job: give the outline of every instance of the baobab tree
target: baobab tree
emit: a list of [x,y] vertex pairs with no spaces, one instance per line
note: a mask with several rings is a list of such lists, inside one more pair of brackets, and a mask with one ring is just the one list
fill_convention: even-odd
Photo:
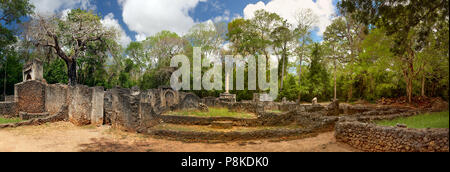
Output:
[[100,20],[100,17],[95,14],[79,9],[74,9],[65,16],[58,15],[46,16],[35,15],[28,24],[26,29],[27,38],[36,46],[49,48],[60,58],[65,61],[68,71],[69,85],[73,86],[77,84],[77,67],[76,63],[78,58],[84,55],[89,47],[94,45],[105,44],[110,40],[115,40],[118,34],[116,30],[112,28],[107,28],[103,26]]

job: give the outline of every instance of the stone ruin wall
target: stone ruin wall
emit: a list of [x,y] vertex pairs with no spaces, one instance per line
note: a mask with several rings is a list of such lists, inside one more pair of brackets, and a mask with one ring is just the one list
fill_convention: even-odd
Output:
[[388,127],[378,126],[374,124],[364,123],[356,121],[350,122],[338,122],[336,125],[335,134],[337,141],[346,143],[360,150],[372,152],[449,152],[449,129],[412,129],[393,127]]
[[[89,87],[80,85],[73,87],[62,85],[48,85],[39,81],[27,81],[16,85],[15,102],[0,102],[0,114],[7,115],[17,115],[21,112],[32,113],[49,113],[50,115],[59,114],[58,118],[47,118],[51,120],[65,118],[77,125],[95,125],[110,124],[115,128],[121,129],[126,131],[145,132],[150,128],[168,119],[160,115],[165,112],[182,109],[197,109],[200,103],[212,106],[225,107],[237,111],[256,112],[264,120],[244,121],[235,120],[236,124],[244,126],[263,125],[268,126],[294,122],[304,125],[315,124],[307,127],[320,129],[326,126],[335,126],[337,140],[348,144],[356,148],[366,151],[396,151],[414,152],[421,151],[449,152],[448,129],[433,129],[421,130],[390,127],[384,127],[362,122],[369,122],[375,120],[396,118],[402,116],[408,116],[415,115],[405,110],[381,109],[361,107],[349,107],[341,106],[339,110],[350,115],[354,120],[343,120],[336,122],[339,118],[327,116],[328,107],[305,105],[298,105],[294,103],[262,102],[245,101],[234,103],[223,103],[213,98],[201,99],[194,94],[174,91],[169,89],[155,89],[143,91],[139,91],[128,89],[116,88],[105,91],[102,87]],[[268,109],[273,110],[290,111],[279,118],[275,115],[263,111]],[[35,120],[30,124],[42,122],[42,120]],[[207,120],[199,122],[206,124],[212,122]],[[199,121],[191,121],[195,124]],[[65,107],[66,111],[61,111]]]
[[349,116],[340,118],[335,127],[335,136],[338,141],[347,144],[360,150],[371,152],[449,152],[449,129],[417,129],[383,126],[379,126],[373,123],[373,121],[382,120],[391,120],[396,118],[413,116],[422,113],[417,111],[400,109],[387,109],[385,107],[374,112],[374,110],[356,114],[352,114],[355,116]]
[[46,93],[45,100],[45,106],[46,111],[50,114],[54,114],[58,112],[62,106],[67,105],[68,105],[69,100],[68,99],[68,85],[56,84],[54,85],[48,85],[46,86],[45,95]]
[[69,112],[68,110],[69,116],[69,121],[79,126],[92,124],[95,125],[102,125],[104,120],[103,121],[104,112],[103,114],[104,104],[104,95],[105,93],[103,87],[89,87],[81,85],[78,85],[74,87],[69,87],[68,92],[68,100]]
[[110,124],[115,128],[118,128],[127,131],[136,131],[140,132],[144,130],[160,123],[162,118],[161,116],[164,112],[182,109],[197,109],[200,102],[200,98],[194,94],[174,91],[169,89],[156,89],[141,91],[119,88],[114,88],[105,92],[104,104],[105,104],[104,112],[105,116],[105,123]]
[[23,82],[15,85],[15,92],[17,104],[17,108],[18,112],[37,113],[42,113],[46,112],[46,84],[39,81],[33,80],[31,81]]
[[17,103],[15,102],[0,102],[0,116],[16,116],[18,114],[17,107]]

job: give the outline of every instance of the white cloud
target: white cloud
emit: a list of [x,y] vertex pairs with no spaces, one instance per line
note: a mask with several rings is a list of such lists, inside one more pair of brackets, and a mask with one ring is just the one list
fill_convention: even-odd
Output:
[[244,12],[244,18],[249,19],[254,17],[254,12],[260,9],[263,9],[267,11],[276,13],[282,17],[288,20],[289,23],[296,25],[297,23],[295,19],[295,14],[301,9],[310,9],[314,12],[317,17],[318,15],[317,23],[315,27],[318,29],[318,34],[322,35],[325,30],[327,26],[331,24],[333,17],[335,13],[335,8],[331,0],[316,0],[316,3],[312,0],[272,0],[266,4],[261,1],[255,4],[249,4],[245,7]]
[[213,19],[214,22],[216,23],[221,22],[225,22],[230,20],[230,12],[229,10],[225,10],[222,16],[218,16]]
[[199,2],[204,2],[207,0],[118,0],[123,9],[123,19],[130,30],[137,32],[136,38],[143,39],[143,37],[152,35],[163,30],[168,30],[183,35],[196,23],[189,15],[189,11],[194,9]]
[[146,40],[147,36],[144,34],[136,34],[135,37],[136,41],[141,41]]
[[116,29],[119,33],[120,34],[119,36],[118,43],[124,47],[127,47],[130,43],[132,41],[130,37],[127,36],[127,35],[119,23],[117,19],[114,18],[114,14],[110,13],[104,17],[101,21],[102,25],[108,28],[112,28]]
[[39,14],[43,14],[46,15],[58,13],[62,11],[62,10],[78,8],[85,9],[96,9],[96,6],[91,4],[91,0],[31,0],[31,2],[35,7],[35,12]]

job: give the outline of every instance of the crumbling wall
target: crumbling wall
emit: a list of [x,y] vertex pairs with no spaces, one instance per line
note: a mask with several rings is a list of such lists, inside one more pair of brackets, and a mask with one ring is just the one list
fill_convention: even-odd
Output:
[[21,83],[15,85],[15,95],[17,103],[17,112],[38,113],[42,113],[46,112],[46,93],[45,95],[46,89],[46,84],[39,81],[38,81],[32,80],[34,81],[29,81]]
[[53,122],[64,121],[68,119],[68,106],[64,105],[66,106],[62,106],[60,110],[55,114],[51,116],[40,118],[31,119],[26,121],[16,123],[6,124],[0,124],[0,129],[5,128],[13,128],[22,126],[39,125],[46,123]]
[[337,141],[343,142],[363,151],[376,152],[449,152],[449,129],[412,129],[392,127],[386,127],[355,121],[345,121],[336,123],[335,134]]
[[156,125],[162,121],[161,116],[163,113],[171,110],[186,109],[196,109],[201,101],[199,97],[194,94],[190,93],[177,92],[166,89],[153,89],[139,92],[139,94],[133,94],[130,89],[114,88],[106,92],[104,100],[105,104],[105,112],[104,112],[106,121],[110,121],[111,125],[115,128],[127,131],[135,131],[139,132]]
[[45,95],[46,93],[45,99],[45,103],[46,111],[50,113],[48,114],[55,114],[59,111],[62,106],[67,105],[68,105],[68,92],[68,85],[56,84],[54,85],[47,85],[46,88]]
[[17,106],[16,102],[0,102],[0,116],[17,116],[18,112],[17,111]]
[[[140,128],[143,129],[152,127],[160,123],[160,116],[169,106],[169,108],[174,106],[177,104],[172,104],[176,101],[177,102],[179,101],[179,97],[172,97],[168,99],[163,99],[167,102],[166,103],[164,108],[158,107],[158,105],[161,105],[161,99],[157,99],[158,96],[155,97],[155,94],[158,94],[158,90],[148,90],[141,93],[139,97],[139,108]],[[174,95],[178,96],[178,92],[177,94],[174,94]],[[173,94],[168,92],[165,93]],[[165,98],[169,97],[165,96]],[[167,94],[162,94],[165,95]]]
[[139,101],[138,96],[131,95],[131,91],[129,89],[116,88],[107,91],[111,93],[111,106],[112,104],[111,111],[111,125],[116,128],[127,131],[137,131],[139,127],[139,120],[140,120],[138,112],[139,112]]
[[98,87],[92,88],[86,86],[80,85],[69,88],[69,120],[74,124],[79,126],[92,124],[99,125],[103,123],[103,118],[104,92],[102,87]]

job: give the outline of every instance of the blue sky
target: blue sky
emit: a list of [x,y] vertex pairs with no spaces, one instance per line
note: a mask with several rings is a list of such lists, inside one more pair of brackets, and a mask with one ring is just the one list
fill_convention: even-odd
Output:
[[121,38],[122,45],[126,45],[131,41],[141,40],[149,36],[162,30],[169,30],[182,35],[187,32],[189,28],[195,24],[208,21],[218,22],[219,21],[228,22],[238,17],[246,18],[247,19],[252,17],[253,12],[259,9],[264,9],[268,11],[277,13],[295,25],[294,15],[297,10],[303,8],[311,8],[317,15],[317,26],[313,36],[316,41],[321,41],[321,34],[330,23],[335,12],[335,5],[337,0],[30,0],[36,7],[35,11],[38,13],[51,14],[63,13],[71,9],[78,8],[94,10],[101,16],[105,25],[118,28],[123,34]]
[[[231,14],[238,14],[243,17],[243,10],[248,4],[255,3],[260,2],[258,1],[267,2],[271,0],[210,0],[205,2],[200,2],[194,9],[189,12],[189,14],[195,21],[199,22],[203,22],[214,18],[215,17],[223,15],[223,10],[229,10]],[[100,14],[105,15],[111,13],[115,15],[122,27],[129,36],[132,37],[138,33],[130,30],[124,22],[122,15],[122,10],[120,4],[115,0],[97,0],[95,4],[97,6],[96,11]],[[133,38],[133,42],[137,39]]]

